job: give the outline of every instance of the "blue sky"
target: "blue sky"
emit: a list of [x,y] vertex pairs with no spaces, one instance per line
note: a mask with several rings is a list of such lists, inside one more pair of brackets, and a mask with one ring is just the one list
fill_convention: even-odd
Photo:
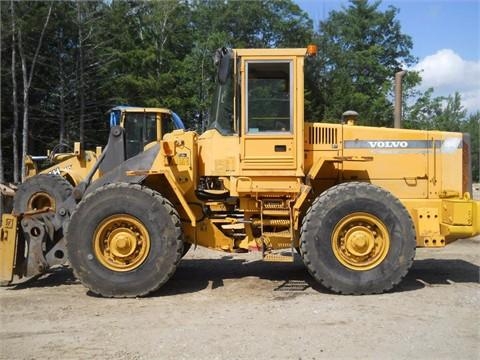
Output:
[[[380,10],[385,10],[391,5],[401,10],[397,17],[401,24],[402,31],[412,37],[413,45],[412,54],[418,58],[419,62],[413,69],[422,71],[423,80],[421,88],[435,87],[435,95],[448,95],[458,91],[462,95],[463,105],[471,112],[480,110],[480,0],[404,0],[390,1],[384,0],[380,6]],[[319,21],[326,19],[330,11],[348,7],[349,2],[345,0],[295,0],[300,6],[314,21],[316,28]]]

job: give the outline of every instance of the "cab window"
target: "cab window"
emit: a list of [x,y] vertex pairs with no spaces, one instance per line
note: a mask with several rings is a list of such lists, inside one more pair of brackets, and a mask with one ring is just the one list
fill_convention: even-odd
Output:
[[144,112],[140,113],[126,113],[124,122],[126,145],[126,157],[130,158],[143,151],[145,145],[149,143],[157,140],[157,135],[156,114]]
[[247,84],[246,88],[247,98],[247,133],[252,134],[269,132],[290,133],[292,129],[292,97],[291,74],[291,62],[264,62],[252,61],[247,63]]
[[168,133],[170,133],[176,129],[174,122],[171,115],[169,114],[163,113],[161,114],[162,120],[162,136]]

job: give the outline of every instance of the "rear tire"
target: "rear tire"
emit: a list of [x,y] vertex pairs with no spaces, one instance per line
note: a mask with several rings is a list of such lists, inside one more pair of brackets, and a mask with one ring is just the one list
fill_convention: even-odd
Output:
[[411,267],[415,253],[416,241],[413,223],[405,207],[389,191],[367,183],[351,182],[334,186],[319,196],[313,203],[303,221],[300,241],[303,260],[310,274],[325,287],[336,293],[349,294],[369,294],[380,293],[390,290],[401,281]]
[[139,185],[119,183],[103,186],[91,193],[82,200],[71,217],[67,235],[67,248],[70,262],[76,277],[94,293],[106,297],[133,297],[144,296],[161,287],[173,274],[183,252],[183,242],[180,219],[172,204],[157,192]]
[[52,174],[39,174],[25,180],[26,181],[19,185],[14,197],[13,209],[14,213],[22,213],[33,210],[38,210],[50,207],[53,211],[71,195],[72,191],[72,186],[67,180],[60,176]]

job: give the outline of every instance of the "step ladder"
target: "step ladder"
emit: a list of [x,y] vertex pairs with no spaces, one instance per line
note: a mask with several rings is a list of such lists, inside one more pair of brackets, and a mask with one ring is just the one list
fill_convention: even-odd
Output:
[[263,240],[262,254],[263,261],[274,262],[294,262],[293,233],[293,200],[273,197],[258,199],[260,203],[260,220],[254,221],[253,224],[260,227],[262,242]]

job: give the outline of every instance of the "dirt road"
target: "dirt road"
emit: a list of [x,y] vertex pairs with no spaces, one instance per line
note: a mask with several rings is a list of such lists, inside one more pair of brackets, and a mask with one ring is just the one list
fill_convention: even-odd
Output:
[[479,254],[480,236],[473,240],[462,240],[441,250],[418,250],[412,270],[395,292],[376,296],[340,296],[331,294],[316,285],[306,271],[300,259],[293,264],[272,264],[252,261],[252,254],[232,257],[202,249],[191,251],[181,263],[174,276],[160,291],[145,299],[106,299],[93,297],[74,279],[69,269],[61,269],[28,286],[18,286],[0,289],[0,359],[279,359],[385,358],[400,359],[439,359],[443,358],[476,359],[480,357],[480,319]]

